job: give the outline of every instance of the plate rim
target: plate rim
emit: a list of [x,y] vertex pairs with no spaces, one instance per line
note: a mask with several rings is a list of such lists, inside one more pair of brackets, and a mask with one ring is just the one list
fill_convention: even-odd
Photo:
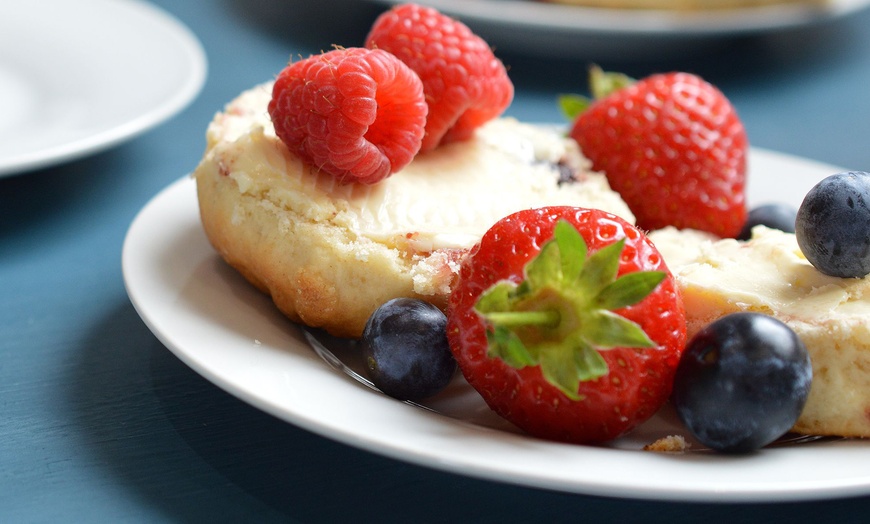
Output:
[[[521,28],[602,35],[617,34],[643,36],[719,36],[728,34],[751,33],[802,26],[847,15],[870,6],[870,0],[827,0],[820,4],[806,3],[792,3],[730,9],[726,12],[706,11],[689,12],[658,9],[623,9],[567,5],[527,0],[428,0],[426,4],[468,23]],[[404,0],[367,0],[373,3],[389,6],[400,4]]]
[[[858,478],[819,481],[792,480],[781,486],[748,482],[739,487],[693,481],[692,487],[674,491],[672,486],[649,486],[640,479],[624,482],[572,478],[559,462],[566,456],[600,466],[629,451],[546,442],[530,437],[485,428],[414,408],[372,392],[339,372],[331,369],[311,351],[270,348],[271,341],[240,338],[256,356],[281,359],[291,353],[295,373],[309,373],[321,379],[349,404],[361,401],[374,417],[417,425],[413,440],[394,438],[349,426],[355,423],[368,424],[349,408],[347,423],[324,417],[300,399],[276,399],[245,387],[223,375],[214,361],[206,362],[196,350],[190,351],[179,339],[196,336],[192,333],[169,332],[162,328],[160,315],[174,315],[178,312],[159,311],[143,294],[141,269],[144,255],[153,256],[141,242],[150,225],[149,216],[159,216],[164,232],[175,228],[166,211],[184,214],[201,237],[198,242],[207,242],[199,226],[194,181],[187,175],[163,189],[144,206],[130,225],[122,249],[122,269],[127,293],[136,311],[159,340],[184,363],[220,388],[259,409],[326,438],[416,465],[491,481],[579,494],[679,502],[777,502],[848,497],[870,494],[870,471]],[[500,468],[486,462],[492,451],[484,445],[500,449],[523,448],[537,460],[550,460],[555,471],[552,475],[525,472],[515,463]],[[749,162],[798,162],[816,170],[839,171],[836,167],[782,153],[752,148]],[[285,321],[267,299],[251,288],[247,291],[262,307],[264,323]],[[480,452],[461,455],[439,454],[452,445],[443,435],[459,432],[464,444]],[[742,459],[706,455],[701,459],[733,473],[731,467],[741,467]],[[794,455],[786,450],[772,450],[759,458],[775,465]],[[848,453],[855,441],[816,447],[824,454]],[[669,459],[654,453],[640,453],[634,457],[645,466]],[[170,295],[162,298],[162,306],[171,308],[178,305],[179,297],[174,287]],[[280,334],[301,339],[298,328],[283,322]],[[690,459],[680,463],[679,472],[692,471],[697,465]],[[329,400],[322,400],[316,408],[339,409]],[[863,455],[870,452],[862,441],[857,447]],[[151,241],[166,242],[153,232],[148,235]],[[175,200],[183,203],[184,210],[171,208]],[[408,428],[398,430],[405,437]],[[218,255],[210,253],[212,261]]]

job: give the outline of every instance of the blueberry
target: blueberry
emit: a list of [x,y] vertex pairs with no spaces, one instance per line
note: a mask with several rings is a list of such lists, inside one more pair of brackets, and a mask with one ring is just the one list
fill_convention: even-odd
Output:
[[751,238],[751,231],[754,226],[760,225],[790,233],[795,233],[796,210],[791,206],[781,203],[770,203],[753,208],[749,213],[743,228],[736,238],[740,240],[747,240]]
[[870,174],[863,172],[845,172],[829,176],[813,187],[807,194],[798,210],[796,224],[796,237],[800,248],[807,260],[821,272],[836,277],[863,277],[870,273]]
[[810,357],[799,337],[786,325],[773,317],[757,313],[734,313],[718,319],[697,333],[686,346],[675,375],[672,402],[680,418],[687,428],[702,444],[718,451],[740,453],[758,449],[772,442],[787,432],[797,421],[809,393],[812,377]]
[[401,400],[419,400],[432,396],[446,387],[456,371],[457,364],[450,350],[446,333],[446,315],[436,307],[424,301],[406,298],[397,298],[384,303],[371,315],[365,327],[361,341],[361,347],[369,379],[385,394]]

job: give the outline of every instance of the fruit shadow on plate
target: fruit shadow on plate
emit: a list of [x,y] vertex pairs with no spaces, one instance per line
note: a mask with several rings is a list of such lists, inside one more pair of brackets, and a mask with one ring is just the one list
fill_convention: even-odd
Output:
[[[458,372],[447,388],[435,396],[420,402],[402,401],[406,404],[473,425],[523,435],[522,431],[494,413]],[[303,328],[304,336],[315,353],[329,366],[371,389],[374,394],[383,394],[366,376],[364,361],[355,341],[334,337],[321,330]],[[627,435],[607,444],[611,448],[631,450],[641,450],[646,446],[666,437],[674,435],[684,436],[686,443],[685,452],[713,453],[689,435],[678,419],[671,405],[667,404],[653,417]],[[831,440],[832,438],[788,433],[767,447],[771,448]]]

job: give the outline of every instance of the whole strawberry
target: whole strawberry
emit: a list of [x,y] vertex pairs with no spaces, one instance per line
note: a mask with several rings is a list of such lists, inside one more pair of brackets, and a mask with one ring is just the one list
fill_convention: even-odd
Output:
[[570,133],[597,170],[606,174],[613,189],[621,195],[636,216],[638,227],[650,230],[670,225],[707,231],[722,237],[735,237],[746,220],[745,183],[748,142],[744,127],[732,105],[720,91],[697,76],[680,72],[650,76],[637,82],[593,69],[591,79],[594,101],[576,117]]
[[420,149],[427,111],[420,80],[404,63],[385,51],[360,48],[341,48],[289,64],[277,77],[268,109],[277,135],[291,151],[310,164],[333,175],[341,182],[375,183],[399,170],[410,162]]
[[479,126],[501,114],[512,101],[514,89],[503,64],[494,55],[488,44],[462,23],[442,14],[435,9],[414,4],[402,4],[384,13],[375,21],[366,39],[366,47],[386,50],[396,55],[421,77],[429,110],[421,152],[431,150],[440,144],[468,139]]
[[554,440],[578,443],[602,443],[624,434],[653,415],[667,400],[686,337],[685,314],[675,281],[658,251],[642,232],[619,217],[599,210],[569,207],[550,207],[517,212],[497,222],[463,261],[448,307],[448,339],[464,376],[493,410],[531,435]]

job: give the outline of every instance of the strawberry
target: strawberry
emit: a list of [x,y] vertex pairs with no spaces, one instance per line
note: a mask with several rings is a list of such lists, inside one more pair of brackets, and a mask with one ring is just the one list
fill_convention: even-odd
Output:
[[745,129],[735,110],[723,93],[697,76],[682,72],[654,75],[636,82],[623,76],[605,73],[594,67],[591,76],[592,92],[596,99],[577,115],[570,133],[593,164],[593,168],[606,174],[612,188],[620,194],[636,216],[638,226],[650,230],[670,225],[707,231],[722,237],[736,237],[746,220],[745,183],[748,142]]
[[503,64],[494,55],[488,44],[465,25],[431,8],[412,4],[405,4],[394,7],[377,18],[367,35],[365,47],[387,50],[396,55],[420,76],[429,108],[429,113],[421,151],[432,150],[440,144],[468,139],[478,127],[501,114],[513,99],[514,89]]
[[305,161],[334,176],[341,182],[354,181],[371,185],[398,171],[412,160],[421,146],[427,110],[419,77],[396,57],[384,51],[361,48],[341,48],[289,64],[277,77],[268,110],[278,136],[290,150]]
[[653,415],[667,401],[686,336],[685,313],[674,279],[656,248],[641,231],[619,217],[600,210],[558,206],[520,211],[498,221],[464,259],[448,307],[448,336],[451,349],[466,379],[494,411],[534,437],[577,443],[598,443],[617,438]]

